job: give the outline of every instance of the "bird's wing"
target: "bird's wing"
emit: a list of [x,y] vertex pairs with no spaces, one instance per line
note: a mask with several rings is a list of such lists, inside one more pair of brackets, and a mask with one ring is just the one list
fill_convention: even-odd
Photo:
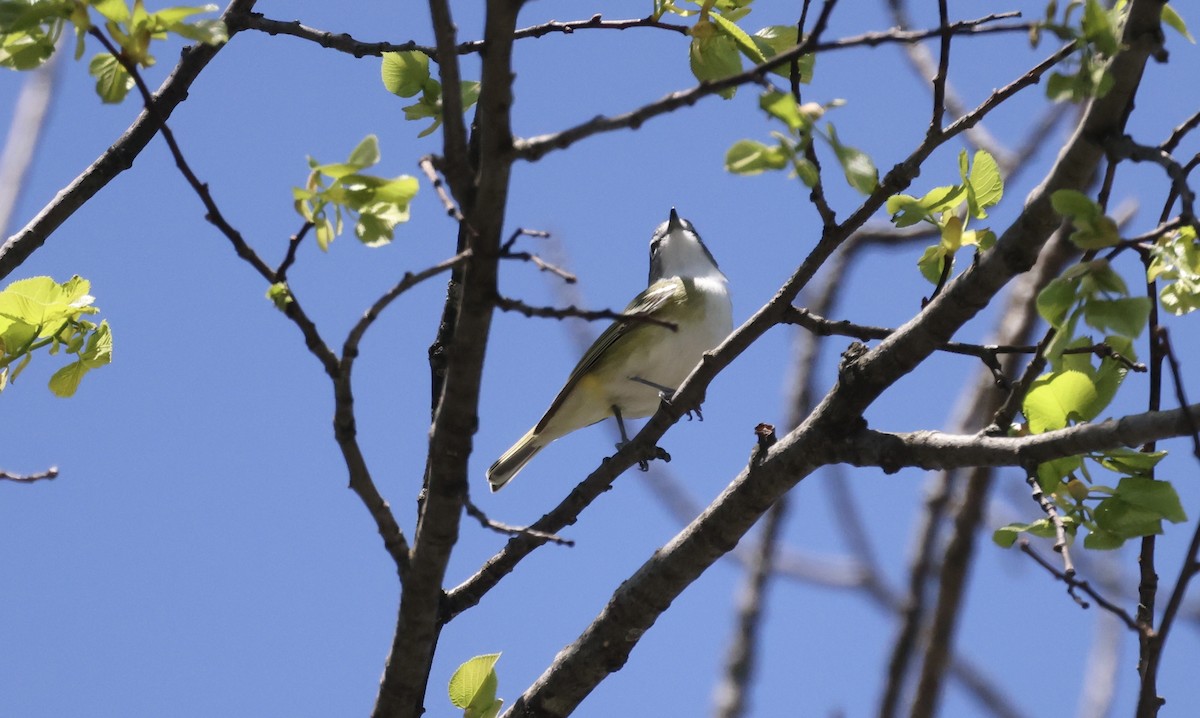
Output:
[[[540,432],[574,389],[580,378],[592,368],[600,357],[615,344],[628,334],[631,328],[644,323],[636,320],[617,320],[610,325],[595,341],[585,353],[569,376],[565,384],[535,428],[534,432]],[[635,297],[624,310],[624,314],[652,315],[668,305],[682,290],[682,281],[678,276],[657,281]]]

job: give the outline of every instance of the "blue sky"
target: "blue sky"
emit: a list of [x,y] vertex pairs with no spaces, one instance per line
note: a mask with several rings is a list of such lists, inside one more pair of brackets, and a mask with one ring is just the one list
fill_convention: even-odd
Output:
[[[391,639],[398,591],[394,570],[363,507],[351,492],[331,433],[329,384],[293,327],[264,299],[265,285],[213,230],[158,139],[124,173],[67,222],[16,274],[87,277],[115,336],[115,363],[88,376],[76,397],[57,400],[43,387],[56,362],[41,356],[3,396],[3,468],[26,473],[57,464],[61,478],[31,486],[0,484],[0,602],[1,715],[330,716],[368,712]],[[620,308],[645,285],[647,240],[672,205],[695,223],[732,283],[736,324],[769,299],[814,243],[819,222],[802,186],[779,175],[735,177],[722,170],[723,151],[738,138],[766,139],[770,129],[748,87],[731,102],[708,97],[697,106],[515,166],[507,225],[552,231],[552,243],[522,238],[522,248],[559,258],[577,273],[586,306]],[[354,59],[297,39],[245,32],[218,54],[170,121],[185,152],[227,216],[266,258],[278,260],[299,224],[289,190],[305,180],[306,156],[339,161],[368,133],[381,139],[381,175],[417,174],[416,159],[439,148],[382,88],[377,58]],[[443,634],[429,692],[429,716],[454,714],[442,691],[455,665],[475,654],[500,651],[500,695],[511,702],[595,616],[613,589],[680,528],[647,488],[645,476],[631,471],[566,531],[575,548],[545,547]],[[609,426],[591,428],[554,443],[500,494],[488,495],[482,472],[543,413],[580,353],[567,324],[498,313],[493,327],[473,463],[475,501],[495,519],[519,525],[539,516],[612,450]],[[1099,612],[1080,610],[1042,570],[983,540],[957,644],[1030,716],[1073,712]],[[773,585],[753,716],[872,714],[893,632],[891,620],[857,593],[783,580]],[[529,137],[630,109],[692,84],[683,36],[645,29],[552,36],[517,43],[514,130]],[[358,427],[375,479],[410,537],[428,432],[428,347],[435,333],[445,285],[436,279],[407,294],[370,330],[356,369]],[[728,639],[741,571],[724,561],[691,586],[645,637],[625,667],[590,696],[579,716],[708,714]],[[674,458],[667,470],[706,505],[746,462],[757,422],[783,423],[793,335],[780,328],[768,334],[709,388],[704,422],[681,422],[662,441]],[[454,228],[425,184],[395,242],[373,250],[342,236],[326,255],[305,244],[290,279],[328,342],[339,344],[362,311],[402,275],[453,255]],[[924,134],[930,100],[895,47],[822,55],[806,100],[848,100],[830,115],[844,141],[865,150],[885,170],[909,152]],[[847,555],[826,484],[844,481],[857,498],[888,580],[900,587],[927,477],[918,471],[847,470],[815,474],[795,490],[785,534],[788,547],[837,560]],[[137,114],[137,104],[100,105],[82,63],[66,62],[53,116],[14,221],[19,227],[110,144]],[[849,274],[838,317],[894,326],[916,313],[929,288],[916,269],[919,246],[874,252]],[[904,430],[946,426],[958,393],[979,368],[970,358],[935,357],[872,406],[867,417],[874,428]],[[260,2],[257,11],[367,40],[431,42],[423,5]],[[1131,129],[1139,140],[1155,144],[1200,105],[1194,72],[1198,49],[1170,35],[1171,65],[1150,67]],[[950,77],[971,105],[1048,54],[1010,35],[955,41]],[[1200,649],[1194,621],[1172,634],[1160,685],[1172,716],[1200,712],[1191,677]],[[502,292],[536,305],[563,302],[555,279],[515,262],[502,268]],[[466,520],[447,581],[459,582],[502,545],[504,539]],[[987,127],[1003,141],[1017,143],[1041,112],[1037,87],[994,114]],[[1162,175],[1140,166],[1119,174],[1117,201],[1154,187],[1129,233],[1153,227]],[[890,27],[875,3],[846,4],[835,13],[829,38]],[[1011,219],[1058,149],[1052,143],[1008,189],[991,227]],[[1019,473],[1003,472],[997,497],[1007,520],[1036,516]],[[520,24],[591,17],[596,6],[531,2]],[[956,180],[958,144],[933,155],[913,191]],[[1163,586],[1170,587],[1192,527],[1177,526],[1159,543]],[[1118,675],[1118,714],[1127,714],[1135,695],[1136,645],[1125,636]],[[1200,511],[1194,461],[1165,463],[1193,519]],[[793,8],[760,0],[744,27],[790,22]],[[831,201],[842,217],[858,204],[827,159]],[[454,4],[462,39],[479,37],[478,2]],[[952,685],[943,715],[975,716],[975,705]],[[651,3],[610,2],[605,18],[644,17]],[[1135,578],[1134,552],[1105,556],[1128,587]],[[1176,320],[1176,349],[1189,367],[1200,348]],[[1145,383],[1134,377],[1114,410],[1138,410]],[[0,73],[0,109],[11,106],[23,77]],[[986,312],[958,337],[982,341],[997,317]],[[995,12],[993,2],[954,3],[956,19]],[[155,86],[174,63],[172,44],[148,75]],[[847,341],[829,344],[820,387],[831,386],[833,359]],[[1031,17],[1041,16],[1038,3],[1013,2]],[[477,60],[466,58],[463,75],[475,77]]]

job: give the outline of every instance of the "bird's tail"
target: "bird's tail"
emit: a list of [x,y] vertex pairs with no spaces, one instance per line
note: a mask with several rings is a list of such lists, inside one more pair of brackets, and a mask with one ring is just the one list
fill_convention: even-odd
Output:
[[487,479],[493,492],[497,491],[518,474],[521,470],[546,444],[540,441],[540,436],[531,429],[496,461],[487,471]]

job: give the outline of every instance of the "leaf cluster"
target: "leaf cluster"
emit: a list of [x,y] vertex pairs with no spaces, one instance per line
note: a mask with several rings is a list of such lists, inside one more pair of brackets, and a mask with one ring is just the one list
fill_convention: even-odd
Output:
[[978,150],[969,165],[966,150],[959,153],[958,161],[961,183],[954,185],[936,187],[919,197],[901,194],[889,198],[886,205],[892,221],[900,229],[924,222],[937,227],[940,237],[939,242],[926,248],[918,261],[918,267],[924,277],[935,285],[942,281],[958,250],[966,246],[974,246],[979,250],[988,250],[997,240],[991,229],[967,229],[971,219],[982,220],[988,217],[986,209],[998,203],[1003,197],[1003,183],[996,160],[986,151]]
[[74,394],[85,374],[92,369],[111,362],[112,336],[106,320],[98,324],[83,318],[99,311],[93,304],[94,298],[89,294],[90,282],[76,276],[61,284],[48,277],[41,276],[15,281],[0,292],[0,391],[17,378],[39,350],[46,349],[51,356],[61,353],[75,357],[74,361],[56,371],[49,380],[49,387],[56,396],[66,397]]
[[1151,261],[1147,274],[1148,280],[1164,283],[1159,295],[1161,306],[1174,315],[1182,315],[1200,309],[1200,244],[1197,240],[1196,230],[1191,226],[1186,226],[1158,239],[1150,249]]
[[[1130,296],[1125,282],[1106,259],[1094,259],[1078,263],[1050,282],[1038,295],[1036,304],[1039,314],[1055,331],[1044,352],[1052,368],[1032,383],[1021,407],[1030,433],[1041,433],[1096,419],[1110,404],[1135,357],[1133,343],[1146,328],[1153,300],[1142,296]],[[1130,538],[1161,533],[1163,520],[1180,522],[1186,519],[1172,484],[1155,479],[1152,470],[1165,453],[1144,453],[1121,448],[1110,451],[1067,457],[1038,465],[1037,478],[1042,490],[1056,502],[1064,527],[1072,537],[1081,526],[1087,530],[1084,547],[1099,549],[1117,548]],[[1097,203],[1076,190],[1060,190],[1050,197],[1054,208],[1074,228],[1069,240],[1088,251],[1114,246],[1120,242],[1118,227]],[[1052,536],[1055,527],[1047,518],[1027,524],[1011,524],[998,530],[993,539],[1008,547],[1021,532]],[[1068,351],[1092,346],[1092,337],[1079,331],[1081,323],[1106,334],[1103,344],[1111,351],[1094,366],[1091,353],[1072,353]],[[1120,477],[1115,487],[1094,482],[1088,461]]]
[[[1081,526],[1087,531],[1083,544],[1085,548],[1104,550],[1120,548],[1128,539],[1163,533],[1163,520],[1175,523],[1185,522],[1187,517],[1174,487],[1168,482],[1152,478],[1153,469],[1167,452],[1142,452],[1122,448],[1099,454],[1068,457],[1040,464],[1037,471],[1037,480],[1043,491],[1050,496],[1060,514],[1062,523],[1069,536],[1075,536]],[[1029,523],[1013,523],[995,530],[992,538],[1000,546],[1011,547],[1021,532],[1048,538],[1056,536],[1055,525],[1048,517]],[[1092,474],[1098,468],[1120,476],[1116,487],[1095,483]]]
[[[132,7],[122,0],[0,0],[0,66],[20,70],[34,69],[49,59],[67,23],[74,25],[76,36],[75,59],[81,58],[84,52],[84,38],[94,29],[102,26],[119,50],[120,59],[107,51],[96,54],[89,63],[89,72],[96,80],[96,90],[103,102],[112,103],[121,102],[135,84],[123,61],[138,67],[151,67],[156,61],[151,51],[151,41],[164,39],[172,33],[191,40],[208,44],[220,44],[228,39],[228,30],[220,19],[192,19],[195,15],[217,11],[216,5],[174,7],[151,13],[146,10],[142,0],[135,0]],[[101,17],[97,22],[90,14],[93,10]]]
[[[432,124],[419,133],[418,137],[425,137],[436,131],[443,121],[442,86],[430,73],[428,55],[415,51],[383,53],[382,57],[381,75],[384,86],[391,93],[407,98],[419,95],[418,101],[403,108],[405,119],[411,121],[429,118],[433,120]],[[477,81],[462,81],[460,88],[461,101],[464,112],[478,100],[481,84]]]
[[770,117],[783,123],[788,132],[772,131],[771,135],[776,143],[772,145],[749,139],[740,140],[731,146],[725,155],[725,169],[733,174],[754,175],[767,171],[790,169],[790,176],[797,176],[810,188],[815,186],[819,180],[818,167],[808,156],[814,137],[820,137],[830,146],[850,185],[865,195],[873,191],[878,183],[878,170],[866,152],[842,143],[833,124],[828,122],[823,130],[815,123],[829,110],[843,105],[844,101],[836,100],[824,105],[813,102],[798,104],[791,94],[775,90],[763,92],[760,98],[760,108]]
[[[1046,95],[1050,100],[1078,102],[1094,97],[1103,97],[1111,88],[1113,80],[1107,69],[1108,60],[1121,48],[1120,38],[1127,11],[1126,0],[1119,0],[1110,8],[1098,0],[1071,0],[1064,5],[1060,17],[1058,0],[1047,2],[1044,20],[1031,30],[1030,37],[1033,46],[1037,46],[1043,33],[1048,33],[1062,41],[1073,42],[1080,51],[1071,63],[1071,72],[1052,72],[1046,84]],[[1164,4],[1162,11],[1162,22],[1176,31],[1190,42],[1195,42],[1181,16],[1168,4]]]
[[[395,226],[410,219],[410,203],[420,187],[415,177],[404,175],[389,179],[361,172],[380,161],[378,141],[375,135],[369,135],[357,145],[345,162],[322,164],[309,156],[308,161],[311,170],[304,188],[292,188],[296,211],[314,227],[318,244],[324,251],[343,230],[344,213],[353,219],[355,236],[368,247],[380,246],[393,240]],[[282,300],[273,298],[277,304]]]

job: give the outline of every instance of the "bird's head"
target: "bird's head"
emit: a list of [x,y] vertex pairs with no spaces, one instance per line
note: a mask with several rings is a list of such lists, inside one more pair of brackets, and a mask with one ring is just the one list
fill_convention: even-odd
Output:
[[668,277],[703,278],[716,278],[725,279],[713,257],[690,222],[679,217],[676,210],[672,207],[668,220],[655,229],[650,242],[650,267],[649,284]]

